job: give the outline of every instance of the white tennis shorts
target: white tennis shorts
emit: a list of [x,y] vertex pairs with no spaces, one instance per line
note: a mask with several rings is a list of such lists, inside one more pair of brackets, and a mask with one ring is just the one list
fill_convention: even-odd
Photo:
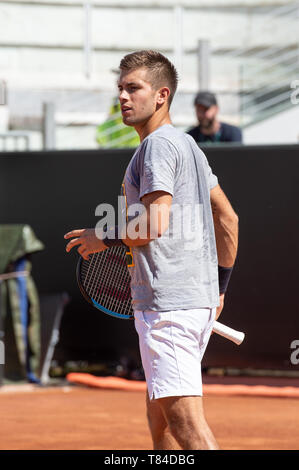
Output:
[[208,343],[216,316],[216,308],[200,308],[200,309],[168,311],[164,312],[148,311],[134,311],[135,327],[139,337],[140,353],[150,400],[169,396],[191,396],[197,395],[202,396],[201,362]]

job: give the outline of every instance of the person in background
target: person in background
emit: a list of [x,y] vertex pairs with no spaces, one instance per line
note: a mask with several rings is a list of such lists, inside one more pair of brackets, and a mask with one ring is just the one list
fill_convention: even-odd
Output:
[[237,142],[242,143],[242,132],[238,127],[218,121],[218,115],[219,109],[215,95],[208,91],[201,91],[195,96],[194,104],[198,121],[198,125],[188,130],[187,134],[191,135],[197,143],[208,143],[231,142]]

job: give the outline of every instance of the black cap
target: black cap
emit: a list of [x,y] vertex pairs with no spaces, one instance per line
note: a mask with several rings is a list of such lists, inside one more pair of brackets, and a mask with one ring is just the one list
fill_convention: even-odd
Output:
[[194,105],[196,105],[200,104],[208,108],[214,105],[217,105],[217,101],[215,95],[212,93],[208,91],[202,91],[197,94],[194,101]]

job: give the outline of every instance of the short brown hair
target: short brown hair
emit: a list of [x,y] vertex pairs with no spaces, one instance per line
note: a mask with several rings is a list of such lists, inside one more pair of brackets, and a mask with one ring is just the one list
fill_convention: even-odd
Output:
[[152,86],[157,89],[166,85],[170,90],[170,94],[168,100],[168,105],[170,106],[177,88],[178,80],[178,74],[176,69],[172,63],[163,55],[157,51],[149,50],[142,50],[125,55],[120,63],[119,69],[122,71],[132,71],[144,67],[148,69],[150,76]]

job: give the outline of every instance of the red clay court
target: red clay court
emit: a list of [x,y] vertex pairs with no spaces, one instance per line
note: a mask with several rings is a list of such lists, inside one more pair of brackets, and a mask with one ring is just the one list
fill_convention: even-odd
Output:
[[[0,389],[1,407],[0,449],[11,450],[148,450],[153,449],[145,417],[145,394],[143,390],[137,391],[97,388],[67,384],[65,386],[39,387],[30,385],[12,386],[7,385]],[[258,390],[252,395],[232,395],[230,385],[221,386],[223,390],[210,388],[206,385],[205,403],[206,417],[220,445],[223,450],[299,450],[299,417],[298,410],[299,398],[295,396],[299,388],[280,386],[281,390],[294,389],[295,393],[294,397],[284,396],[260,396]],[[278,387],[272,387],[273,392]]]

